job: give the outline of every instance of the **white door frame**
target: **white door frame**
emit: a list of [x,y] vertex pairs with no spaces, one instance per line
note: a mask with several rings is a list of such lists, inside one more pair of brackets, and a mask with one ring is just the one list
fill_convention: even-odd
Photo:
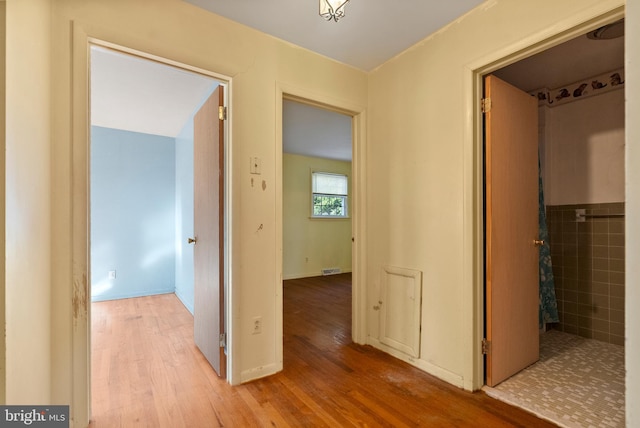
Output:
[[72,114],[73,120],[72,131],[72,183],[72,236],[71,240],[72,254],[73,301],[72,350],[72,374],[71,419],[81,424],[89,420],[91,413],[91,329],[90,264],[90,246],[89,242],[90,212],[89,186],[90,180],[89,160],[90,138],[89,134],[90,124],[90,45],[96,45],[207,76],[213,78],[226,88],[224,101],[228,111],[227,120],[224,121],[225,169],[225,249],[225,327],[227,334],[227,377],[233,372],[233,339],[232,292],[231,245],[232,240],[228,238],[232,227],[231,196],[231,135],[232,108],[231,104],[232,79],[228,76],[107,41],[111,38],[96,28],[92,28],[95,34],[89,34],[86,29],[74,22],[73,35],[72,65],[73,85]]
[[356,343],[365,344],[367,335],[366,314],[366,234],[366,159],[365,155],[366,127],[366,106],[355,105],[346,101],[329,97],[277,81],[276,88],[276,233],[276,280],[278,294],[276,305],[276,331],[281,339],[276,345],[278,369],[282,370],[283,352],[282,332],[283,328],[282,285],[283,281],[283,190],[283,131],[282,127],[283,111],[283,99],[293,100],[351,116],[352,120],[352,182],[353,188],[352,209],[352,236],[353,240],[352,255],[352,340]]
[[484,336],[485,305],[484,296],[484,226],[483,189],[484,185],[483,166],[483,144],[484,132],[481,105],[483,90],[483,77],[492,72],[550,48],[624,17],[624,7],[618,7],[604,14],[597,14],[588,11],[571,17],[502,49],[478,59],[466,66],[464,72],[464,104],[469,114],[466,119],[464,133],[464,192],[465,208],[464,235],[471,243],[464,247],[464,282],[472,287],[464,293],[463,308],[464,325],[472,326],[470,333],[471,343],[464,355],[465,365],[464,388],[470,390],[479,390],[484,384],[484,360],[481,347],[481,342]]

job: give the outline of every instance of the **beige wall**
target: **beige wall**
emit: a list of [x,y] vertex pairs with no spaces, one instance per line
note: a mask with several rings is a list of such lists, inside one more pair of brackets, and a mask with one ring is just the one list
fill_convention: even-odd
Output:
[[[54,338],[53,361],[55,369],[53,385],[54,400],[81,403],[73,410],[78,421],[86,420],[87,412],[82,391],[86,390],[84,361],[87,357],[80,345],[88,333],[82,326],[86,326],[86,266],[82,261],[87,253],[82,233],[86,233],[86,124],[86,55],[87,38],[92,37],[214,72],[230,78],[229,172],[230,176],[230,236],[231,254],[230,291],[233,316],[230,369],[231,380],[235,383],[270,374],[281,368],[281,268],[276,262],[280,239],[277,235],[278,159],[277,118],[282,95],[277,88],[287,88],[321,97],[326,104],[332,100],[364,109],[367,97],[366,74],[209,13],[179,0],[124,0],[108,1],[60,0],[53,3],[52,19],[53,27],[54,130],[52,164],[54,200],[53,209],[54,238],[52,246],[54,305],[57,309],[53,317]],[[261,185],[251,186],[249,157],[260,157],[262,166]],[[255,315],[263,318],[263,334],[252,335],[250,321]],[[75,127],[69,127],[72,117]]]
[[[311,172],[330,172],[349,176],[349,185],[351,189],[351,162],[348,162],[289,154],[283,154],[283,279],[308,277],[321,275],[321,268],[341,268],[342,272],[351,272],[352,265],[351,238],[351,218],[343,219],[311,219]],[[351,215],[351,199],[348,204]]]
[[[424,273],[422,358],[414,364],[464,387],[473,388],[480,371],[477,364],[480,299],[477,293],[477,200],[477,154],[473,145],[477,127],[472,94],[477,91],[471,71],[539,42],[623,4],[623,0],[582,0],[522,2],[492,0],[372,73],[366,88],[368,76],[204,12],[177,0],[58,0],[52,3],[52,33],[48,33],[49,2],[42,0],[10,0],[7,6],[8,27],[7,76],[15,90],[7,93],[7,144],[7,368],[7,399],[34,402],[49,400],[60,403],[74,403],[75,426],[85,426],[89,414],[77,405],[86,399],[86,373],[75,338],[82,342],[82,323],[87,308],[71,303],[81,295],[86,267],[71,264],[83,254],[71,255],[82,235],[82,210],[73,204],[72,185],[82,190],[82,175],[72,182],[71,169],[82,172],[84,158],[71,150],[83,146],[86,100],[86,54],[81,49],[87,34],[232,77],[232,209],[233,305],[238,345],[233,345],[235,378],[261,373],[253,370],[263,364],[276,368],[278,335],[275,326],[278,280],[276,222],[277,140],[277,83],[347,105],[369,105],[366,148],[368,203],[366,250],[371,299],[377,299],[381,266],[388,264],[419,269]],[[640,141],[640,86],[640,5],[633,1],[627,8],[627,165],[640,166],[640,151],[631,141]],[[640,401],[640,315],[634,310],[640,303],[639,287],[627,287],[627,403]],[[640,168],[627,167],[627,215],[640,217]],[[640,276],[640,246],[631,239],[627,247],[627,284],[634,284]],[[249,156],[261,156],[266,190],[250,188]],[[260,313],[266,327],[260,341],[249,337],[249,320]],[[640,425],[639,410],[627,405],[627,426]],[[49,52],[43,43],[50,34],[54,85],[49,85],[48,68]],[[53,151],[47,149],[49,115],[53,115]],[[51,216],[47,204],[48,160],[51,164]],[[46,285],[51,259],[53,263],[51,299]],[[369,312],[370,332],[375,338],[377,318]],[[628,236],[640,234],[634,222],[627,222]],[[50,302],[52,333],[46,334]],[[52,371],[47,366],[50,342]],[[47,88],[54,86],[51,105]],[[71,42],[77,47],[72,58]],[[45,127],[27,127],[36,122]]]
[[588,204],[597,203],[625,202],[624,177],[624,90],[617,90],[599,95],[546,109],[547,118],[546,143],[545,201],[547,205]]
[[372,309],[380,294],[380,272],[384,264],[423,271],[423,288],[421,357],[414,361],[399,355],[429,372],[457,385],[470,389],[482,386],[482,363],[479,346],[482,335],[483,315],[481,237],[481,152],[476,102],[481,89],[473,74],[474,70],[492,70],[507,64],[503,59],[546,39],[623,5],[623,0],[587,0],[519,2],[505,0],[492,0],[484,4],[371,73],[369,81],[369,116],[367,170],[368,197],[368,242],[367,275],[372,287],[369,291],[369,331],[372,345],[387,349],[378,342],[377,312]]
[[[0,242],[5,242],[5,162],[5,155],[6,143],[5,139],[6,87],[6,75],[5,71],[6,65],[6,3],[0,0],[0,201],[4,201],[0,205]],[[5,266],[6,262],[5,257],[5,245],[0,245],[0,331],[6,332],[5,300]],[[5,403],[6,383],[6,353],[5,340],[0,340],[0,403]]]
[[10,0],[6,6],[7,21],[6,76],[7,85],[6,134],[6,230],[5,244],[6,258],[6,402],[12,404],[37,403],[49,403],[51,379],[50,352],[51,341],[50,320],[50,238],[51,234],[50,221],[50,123],[50,4],[48,0]]

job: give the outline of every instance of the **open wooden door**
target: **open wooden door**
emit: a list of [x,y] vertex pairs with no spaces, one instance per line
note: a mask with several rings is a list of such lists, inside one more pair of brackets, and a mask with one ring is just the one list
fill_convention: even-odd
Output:
[[485,80],[485,102],[485,128],[486,276],[486,338],[488,342],[486,361],[486,385],[494,386],[535,362],[539,359],[538,309],[539,305],[538,222],[538,115],[536,98],[493,76],[487,76]]
[[225,336],[224,313],[224,181],[224,130],[223,121],[219,116],[219,110],[223,103],[224,95],[222,86],[218,86],[194,117],[194,230],[195,234],[194,261],[194,335],[195,343],[220,377],[226,377],[226,359],[224,349]]

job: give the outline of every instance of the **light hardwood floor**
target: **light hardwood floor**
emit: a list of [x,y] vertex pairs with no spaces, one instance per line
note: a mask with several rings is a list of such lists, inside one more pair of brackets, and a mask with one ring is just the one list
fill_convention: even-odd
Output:
[[467,393],[371,347],[352,344],[350,335],[351,287],[350,274],[284,281],[284,369],[281,373],[242,385],[233,387],[218,378],[193,343],[193,317],[173,294],[95,303],[92,307],[92,428],[137,427],[346,427],[350,426],[387,427],[549,427],[553,425],[489,397],[483,393]]

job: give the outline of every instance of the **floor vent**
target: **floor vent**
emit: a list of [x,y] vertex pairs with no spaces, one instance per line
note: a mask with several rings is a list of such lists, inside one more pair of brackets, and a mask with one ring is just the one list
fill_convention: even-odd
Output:
[[341,269],[339,268],[323,268],[321,271],[323,276],[337,274],[341,273]]

